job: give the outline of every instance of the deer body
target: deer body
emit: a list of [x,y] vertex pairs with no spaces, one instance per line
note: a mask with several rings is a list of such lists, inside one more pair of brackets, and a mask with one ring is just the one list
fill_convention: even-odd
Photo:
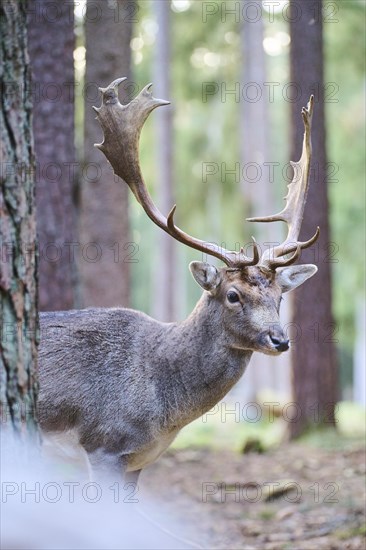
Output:
[[38,410],[41,426],[45,432],[61,432],[71,430],[75,431],[79,441],[93,460],[93,453],[101,449],[115,458],[117,468],[125,460],[127,471],[139,470],[155,460],[170,444],[180,429],[209,410],[224,396],[243,374],[252,352],[228,348],[226,335],[205,303],[208,298],[204,294],[190,317],[182,323],[161,323],[139,312],[127,309],[90,309],[72,312],[41,313],[41,343],[39,352],[40,392]]
[[194,278],[204,291],[192,314],[183,323],[161,323],[142,313],[128,309],[95,309],[40,314],[41,336],[39,355],[40,392],[38,406],[39,421],[45,434],[72,433],[87,453],[91,464],[96,470],[119,473],[137,472],[158,458],[170,444],[180,429],[209,410],[222,399],[242,375],[254,351],[277,355],[289,348],[289,342],[280,325],[279,311],[282,294],[297,287],[318,271],[314,265],[292,265],[299,258],[302,249],[311,245],[319,237],[319,228],[311,239],[304,242],[298,241],[308,187],[311,152],[311,123],[314,97],[302,112],[305,130],[302,155],[299,162],[293,164],[295,174],[287,195],[285,208],[277,215],[249,220],[263,222],[282,221],[288,224],[288,233],[284,242],[259,254],[259,248],[253,238],[253,258],[247,257],[242,247],[239,252],[227,250],[190,236],[176,226],[174,221],[175,205],[166,217],[159,211],[149,195],[141,173],[138,158],[138,146],[141,129],[150,112],[168,102],[153,98],[147,85],[129,105],[120,105],[116,88],[125,79],[118,79],[101,91],[103,96],[102,106],[95,109],[104,132],[104,142],[97,145],[110,161],[115,173],[126,182],[152,221],[178,241],[221,260],[226,266],[218,268],[205,262],[191,262],[190,268]]

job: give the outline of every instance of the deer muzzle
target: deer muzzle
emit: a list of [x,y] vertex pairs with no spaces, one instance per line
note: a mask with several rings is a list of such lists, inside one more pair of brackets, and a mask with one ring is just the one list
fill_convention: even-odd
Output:
[[289,348],[289,340],[284,333],[283,329],[278,325],[272,326],[269,332],[269,338],[276,351],[281,352],[287,351]]

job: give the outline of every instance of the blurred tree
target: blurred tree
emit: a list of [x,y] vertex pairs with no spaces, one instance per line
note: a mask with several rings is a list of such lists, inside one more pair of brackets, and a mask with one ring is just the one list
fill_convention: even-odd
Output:
[[[247,18],[243,18],[241,29],[242,61],[242,85],[248,91],[240,97],[240,148],[243,174],[242,183],[244,198],[248,216],[254,216],[263,211],[270,212],[273,207],[273,191],[268,182],[263,163],[269,160],[269,121],[267,99],[264,93],[258,91],[264,89],[264,84],[267,80],[265,53],[263,48],[264,28],[263,19],[259,17],[258,21],[253,21]],[[266,224],[259,224],[254,228],[260,242],[269,241],[272,235],[273,226]],[[244,5],[249,5],[251,0],[244,0]]]
[[[248,91],[240,96],[240,119],[239,128],[243,202],[247,216],[266,215],[276,210],[273,187],[274,182],[270,180],[267,163],[273,158],[270,151],[269,134],[270,123],[268,109],[268,99],[264,92],[265,88],[264,84],[268,81],[266,66],[266,59],[263,46],[264,32],[264,23],[262,17],[255,21],[243,16],[241,24],[242,73],[241,86]],[[254,353],[243,387],[247,399],[253,398],[262,388],[270,388],[279,392],[283,395],[289,395],[288,374],[290,370],[290,361],[288,356],[283,355],[280,362],[272,356]],[[264,243],[280,242],[281,238],[279,224],[259,224],[251,225],[247,224],[247,232],[253,233],[262,247]],[[282,305],[282,319],[288,318],[287,302]],[[244,0],[244,6],[246,10],[250,10],[251,0]]]
[[[174,170],[178,225],[190,233],[209,240],[226,242],[227,247],[234,246],[238,238],[247,242],[254,227],[243,222],[243,202],[238,199],[238,189],[242,176],[235,168],[240,158],[238,134],[238,107],[246,93],[238,78],[241,62],[238,23],[245,18],[229,14],[223,18],[221,7],[204,17],[202,2],[171,2],[170,24],[172,37],[171,88],[170,98],[174,109]],[[333,309],[340,331],[337,336],[348,384],[352,385],[352,357],[355,335],[355,304],[364,298],[364,256],[358,252],[365,247],[364,154],[365,130],[363,113],[364,105],[365,59],[363,53],[363,40],[365,28],[365,4],[356,0],[348,0],[333,7],[324,4],[324,30],[327,131],[327,144],[329,165],[328,190],[331,202],[330,220],[333,240],[339,247],[337,254],[338,263],[333,263]],[[284,134],[290,119],[290,104],[286,102],[286,92],[290,89],[288,23],[290,13],[280,9],[272,21],[269,15],[271,8],[263,5],[264,33],[268,84],[274,85],[272,101],[267,85],[263,91],[269,103],[270,125],[267,129],[270,143],[270,161],[275,161],[273,193],[277,209],[281,208],[286,190],[281,182],[290,156],[289,141]],[[141,235],[139,263],[134,266],[133,286],[133,306],[151,313],[149,307],[154,289],[149,277],[154,261],[154,228],[139,206],[131,201],[132,225]],[[141,84],[155,79],[152,74],[157,29],[153,2],[140,2],[135,33],[138,38],[132,51],[136,81]],[[182,318],[190,312],[199,296],[199,290],[186,268],[189,260],[200,259],[202,255],[177,244],[177,269],[180,276],[185,277],[186,293],[180,292],[179,303],[183,304]],[[149,174],[150,189],[156,198],[156,160],[152,146],[157,131],[152,118],[143,130],[141,155],[144,172]],[[257,11],[254,3],[245,11],[234,3],[237,12],[248,14],[252,25]],[[353,295],[343,291],[345,279]],[[292,301],[287,295],[283,305]],[[214,194],[216,202],[209,199]]]
[[33,124],[37,170],[36,198],[37,206],[37,230],[39,238],[40,255],[39,272],[39,310],[63,310],[73,308],[74,302],[75,261],[73,261],[74,221],[73,191],[75,164],[74,131],[74,63],[73,59],[74,45],[74,24],[73,11],[68,0],[62,0],[58,3],[57,18],[51,18],[51,12],[44,10],[44,2],[40,0],[30,0],[28,4],[28,19],[29,51],[32,69],[32,93],[34,101],[34,120]]
[[2,422],[9,421],[19,433],[24,420],[29,434],[35,427],[34,415],[37,390],[36,363],[37,359],[37,305],[35,247],[36,237],[34,199],[34,163],[30,92],[30,72],[27,49],[26,18],[26,3],[15,0],[5,0],[0,4],[1,80],[1,107],[0,111],[1,133],[1,163],[2,167],[0,201],[1,225],[0,320],[1,325],[0,346],[0,409]]
[[[154,317],[162,321],[175,321],[175,299],[177,294],[176,267],[176,242],[161,230],[159,234],[154,265],[154,286],[152,310]],[[157,133],[155,142],[157,159],[157,171],[158,199],[159,207],[166,216],[174,204],[173,193],[174,180],[173,169],[173,145],[172,108],[168,106],[158,110],[155,116],[156,120]],[[170,96],[170,72],[171,58],[170,35],[170,2],[154,2],[154,8],[158,27],[156,45],[156,54],[154,76],[154,96],[169,100]]]
[[[330,221],[333,240],[339,248],[337,252],[338,263],[332,264],[333,304],[334,315],[339,326],[338,342],[340,370],[339,384],[344,392],[343,397],[349,398],[352,387],[352,366],[355,342],[359,328],[358,318],[359,304],[365,301],[365,256],[359,252],[366,249],[365,238],[365,164],[364,145],[366,140],[365,131],[365,117],[359,115],[365,111],[365,64],[364,47],[365,25],[365,4],[356,0],[349,0],[345,3],[338,4],[338,10],[328,25],[326,18],[324,25],[325,70],[327,86],[326,90],[327,148],[330,165],[328,181],[328,188],[331,204]],[[348,288],[352,288],[352,294],[344,291],[346,280]],[[354,55],[348,55],[351,48]]]
[[[85,98],[85,125],[84,166],[81,192],[80,233],[83,252],[80,265],[82,301],[84,306],[110,307],[120,305],[126,307],[129,303],[130,276],[129,261],[136,261],[136,244],[130,243],[128,213],[128,187],[115,176],[104,156],[93,145],[102,141],[100,127],[95,121],[95,114],[91,107],[100,104],[100,95],[97,88],[108,85],[113,79],[124,76],[130,77],[130,44],[132,32],[132,25],[136,14],[135,3],[130,0],[119,0],[112,2],[101,0],[87,1],[86,22],[86,68],[84,94]],[[135,90],[135,85],[129,81],[120,86],[121,103],[130,101]]]
[[307,0],[291,3],[290,31],[291,35],[291,50],[290,54],[291,72],[294,94],[291,100],[292,134],[292,158],[296,161],[302,146],[303,126],[300,114],[302,106],[306,104],[311,93],[315,94],[312,140],[313,152],[309,191],[302,230],[301,240],[305,240],[313,234],[317,224],[321,229],[320,238],[316,246],[302,253],[301,263],[317,263],[319,271],[309,284],[305,284],[297,290],[293,303],[294,322],[298,323],[297,338],[292,357],[293,371],[293,399],[299,407],[294,419],[290,424],[290,436],[294,438],[302,434],[306,428],[312,425],[331,425],[335,423],[335,404],[338,398],[337,387],[337,364],[334,344],[337,337],[337,328],[333,321],[332,314],[331,278],[330,265],[335,261],[334,246],[330,239],[328,214],[326,140],[324,102],[322,11],[322,0]]
[[[171,62],[169,66],[170,78],[170,93],[168,99],[172,102],[174,134],[173,146],[174,170],[174,200],[177,204],[176,223],[185,231],[208,241],[225,242],[228,247],[234,246],[242,232],[243,204],[238,198],[238,177],[232,172],[238,162],[239,150],[237,137],[238,105],[235,94],[231,93],[238,78],[239,48],[239,37],[235,17],[227,17],[223,22],[219,10],[202,23],[202,4],[198,2],[165,2],[170,5]],[[139,39],[133,47],[134,71],[138,82],[154,81],[154,91],[158,83],[152,74],[154,47],[158,39],[155,2],[140,2],[139,21],[137,28]],[[134,226],[139,228],[143,237],[140,248],[146,250],[134,272],[133,284],[134,296],[134,306],[152,313],[148,308],[154,289],[145,275],[155,261],[155,248],[149,248],[150,238],[154,231],[149,220],[133,207]],[[199,289],[190,274],[187,264],[190,260],[202,260],[202,254],[177,243],[176,248],[176,281],[177,317],[184,318],[191,311],[199,296]],[[143,130],[141,155],[145,173],[149,174],[150,189],[159,204],[157,166],[153,148],[143,145],[156,141],[156,128],[152,120]]]

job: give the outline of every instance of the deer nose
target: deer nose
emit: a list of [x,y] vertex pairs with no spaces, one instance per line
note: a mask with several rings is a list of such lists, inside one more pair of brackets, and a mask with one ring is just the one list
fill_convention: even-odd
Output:
[[287,351],[289,348],[289,340],[287,339],[280,339],[270,335],[270,338],[272,342],[275,346],[277,351],[284,352],[282,351]]

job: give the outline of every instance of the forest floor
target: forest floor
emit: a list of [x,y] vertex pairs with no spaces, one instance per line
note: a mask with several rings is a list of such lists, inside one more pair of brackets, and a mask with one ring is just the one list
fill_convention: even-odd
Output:
[[[222,450],[202,449],[174,449],[167,452],[153,465],[144,471],[140,478],[140,497],[142,502],[145,491],[158,497],[162,503],[149,511],[150,517],[182,540],[191,541],[199,548],[214,549],[308,550],[333,549],[365,550],[365,449],[361,440],[339,446],[335,449],[326,449],[304,443],[288,443],[262,454],[254,453],[242,454]],[[174,514],[176,522],[173,527],[166,522],[166,512]]]

